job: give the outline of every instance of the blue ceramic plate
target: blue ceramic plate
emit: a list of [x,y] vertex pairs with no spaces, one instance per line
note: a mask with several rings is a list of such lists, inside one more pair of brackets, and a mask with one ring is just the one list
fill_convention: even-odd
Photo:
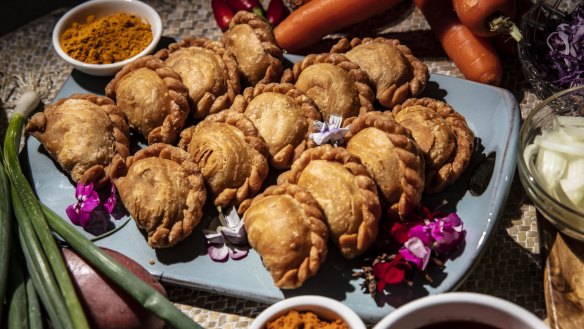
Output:
[[[433,207],[444,199],[448,200],[447,209],[457,211],[467,230],[466,243],[460,254],[447,260],[444,269],[432,272],[434,283],[430,284],[420,279],[416,280],[414,287],[389,289],[385,298],[376,302],[361,288],[362,280],[353,278],[352,271],[361,267],[360,260],[346,261],[331,246],[327,259],[316,276],[311,278],[299,289],[287,291],[276,288],[269,274],[265,269],[258,254],[253,251],[243,260],[214,263],[206,254],[206,245],[201,230],[215,214],[211,211],[205,212],[203,221],[191,236],[174,247],[169,249],[155,250],[148,246],[144,235],[132,221],[115,234],[98,241],[98,245],[116,250],[134,259],[162,281],[270,304],[288,297],[307,294],[327,296],[343,302],[354,310],[367,322],[376,322],[400,305],[413,299],[456,289],[469,274],[484,252],[490,239],[493,235],[508,194],[514,174],[520,113],[516,100],[510,92],[502,89],[447,76],[432,74],[424,95],[444,100],[465,116],[477,139],[479,147],[473,156],[474,160],[480,159],[481,155],[496,154],[491,177],[483,193],[477,196],[468,190],[468,182],[476,170],[474,164],[457,183],[438,195],[424,198],[424,203]],[[66,206],[74,202],[74,186],[70,179],[60,170],[35,138],[28,138],[25,153],[31,181],[41,201],[66,219]],[[96,78],[74,71],[60,91],[56,98],[67,97],[76,92],[102,94],[108,79]],[[120,225],[123,220],[113,221],[113,225]],[[289,56],[288,60],[295,61],[298,57]]]

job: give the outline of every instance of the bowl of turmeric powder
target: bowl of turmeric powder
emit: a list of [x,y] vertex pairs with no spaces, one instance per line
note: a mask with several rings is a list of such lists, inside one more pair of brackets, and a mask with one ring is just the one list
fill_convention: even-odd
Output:
[[280,301],[272,305],[263,311],[251,324],[250,329],[293,329],[297,328],[332,329],[366,329],[365,324],[353,310],[339,301],[323,296],[307,295],[288,298]]
[[52,38],[53,46],[58,54],[76,69],[87,74],[95,76],[112,76],[124,66],[139,57],[152,53],[160,40],[162,32],[162,24],[160,16],[151,6],[136,0],[93,0],[81,4],[73,8],[60,18],[53,31]]

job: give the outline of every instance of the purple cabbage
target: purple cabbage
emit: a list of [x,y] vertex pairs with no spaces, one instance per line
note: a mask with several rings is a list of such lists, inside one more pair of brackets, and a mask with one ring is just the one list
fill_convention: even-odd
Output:
[[563,88],[567,88],[584,84],[584,5],[578,5],[571,14],[567,15],[557,27],[555,31],[548,36],[547,42],[549,49],[545,57],[549,60],[549,72],[552,77],[552,82]]

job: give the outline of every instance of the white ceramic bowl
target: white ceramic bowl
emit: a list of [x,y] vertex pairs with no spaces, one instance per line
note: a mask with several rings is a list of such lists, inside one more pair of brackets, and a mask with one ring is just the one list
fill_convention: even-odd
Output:
[[[53,46],[58,54],[66,61],[82,72],[96,76],[112,76],[125,65],[137,58],[151,53],[154,51],[161,37],[162,31],[162,23],[159,14],[150,6],[142,2],[135,0],[92,0],[79,5],[71,9],[62,17],[58,21],[53,31],[52,38]],[[60,37],[64,30],[66,29],[74,22],[84,23],[89,15],[94,15],[97,17],[101,17],[121,12],[134,14],[140,17],[150,25],[153,33],[153,40],[144,50],[135,56],[120,62],[109,64],[89,64],[74,59],[65,53],[60,46]]]
[[530,329],[550,329],[543,321],[522,307],[503,299],[483,294],[466,292],[450,292],[421,298],[408,303],[396,309],[378,323],[373,329],[408,329],[417,328],[427,325],[447,321],[472,321],[490,325],[497,328]]
[[264,329],[268,321],[273,320],[288,313],[290,310],[303,311],[310,311],[318,315],[321,319],[331,321],[339,318],[348,324],[349,328],[354,329],[365,329],[366,327],[364,323],[354,311],[347,306],[336,300],[326,297],[320,296],[304,295],[285,299],[274,304],[263,311],[251,324],[250,329]]

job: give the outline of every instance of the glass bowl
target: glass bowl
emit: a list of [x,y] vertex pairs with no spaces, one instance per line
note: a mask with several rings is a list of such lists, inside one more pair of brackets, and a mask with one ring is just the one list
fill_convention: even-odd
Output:
[[[55,27],[52,34],[52,42],[55,50],[61,58],[78,70],[87,74],[95,76],[112,76],[124,66],[139,57],[152,53],[160,40],[162,33],[162,22],[160,17],[156,10],[147,4],[136,0],[92,0],[81,4],[73,8],[60,18]],[[140,17],[150,25],[153,35],[153,39],[148,46],[135,56],[122,61],[109,64],[90,64],[79,61],[69,56],[62,48],[60,42],[60,38],[65,29],[70,26],[73,22],[84,22],[89,15],[94,15],[98,17],[106,16],[121,12],[124,13],[134,14]]]
[[559,115],[580,117],[584,117],[584,86],[577,86],[554,94],[535,106],[524,121],[520,131],[518,154],[518,170],[520,179],[528,195],[533,201],[538,211],[560,231],[576,239],[584,241],[584,212],[570,204],[559,201],[548,189],[538,173],[531,172],[530,167],[526,161],[524,154],[526,147],[533,142],[536,136],[541,135],[543,128],[552,128],[555,122],[554,118]]
[[523,38],[518,45],[519,58],[525,78],[531,84],[533,91],[539,99],[545,99],[558,92],[565,89],[551,82],[550,79],[542,67],[542,63],[546,63],[545,54],[548,50],[547,39],[548,35],[553,32],[566,15],[570,14],[581,2],[577,0],[548,0],[541,1],[533,5],[528,12],[524,15],[520,24],[520,28]]

